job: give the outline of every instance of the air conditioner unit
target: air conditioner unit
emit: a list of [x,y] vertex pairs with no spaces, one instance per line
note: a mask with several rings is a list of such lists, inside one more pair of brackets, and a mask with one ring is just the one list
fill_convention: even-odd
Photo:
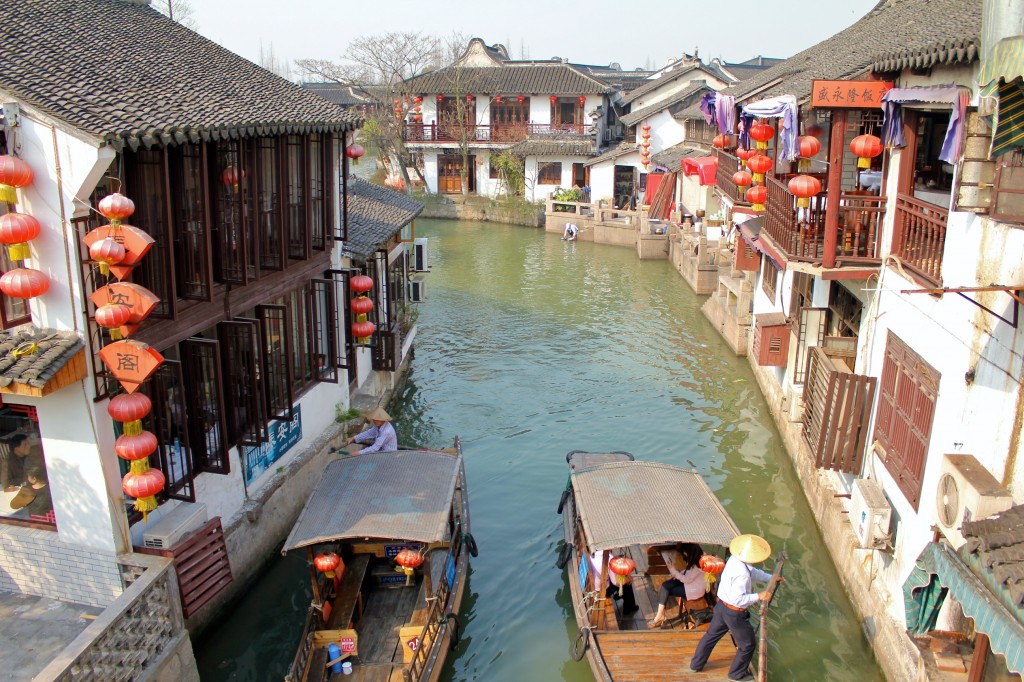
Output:
[[412,269],[417,272],[424,272],[429,270],[428,255],[428,238],[415,238],[413,246],[413,250]]
[[966,542],[960,530],[963,523],[987,518],[1012,506],[1013,500],[1011,495],[973,455],[948,454],[943,457],[942,471],[936,491],[936,511],[939,528],[956,550]]
[[861,547],[867,549],[877,549],[883,547],[888,539],[891,516],[891,508],[879,483],[872,479],[855,479],[852,485],[850,519],[856,536]]
[[414,277],[409,280],[409,301],[417,303],[425,301],[425,282],[423,277]]
[[170,549],[190,533],[204,524],[207,520],[207,509],[205,504],[201,503],[196,504],[183,502],[154,523],[143,535],[143,543],[146,548],[163,549]]

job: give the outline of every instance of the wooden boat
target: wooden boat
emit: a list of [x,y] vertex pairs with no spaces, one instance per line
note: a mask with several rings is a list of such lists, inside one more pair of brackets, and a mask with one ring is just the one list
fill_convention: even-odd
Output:
[[[649,629],[657,611],[657,594],[662,583],[670,577],[660,552],[680,542],[700,544],[705,553],[724,557],[730,543],[740,532],[698,472],[660,463],[634,461],[633,455],[625,452],[597,453],[574,451],[566,455],[571,475],[558,507],[563,516],[565,544],[561,547],[558,565],[566,568],[578,630],[571,649],[574,660],[586,658],[598,682],[665,682],[681,680],[725,679],[736,649],[730,636],[719,641],[702,672],[692,672],[688,666],[697,644],[709,626],[707,622],[696,624],[683,613],[683,603],[672,598],[666,608],[667,627]],[[610,555],[627,555],[637,564],[631,577],[638,610],[632,614],[623,614],[621,603],[605,597],[606,577],[596,584],[590,556],[601,551],[601,576],[607,576]],[[757,661],[758,680],[766,680],[767,663],[765,657]],[[762,608],[761,635],[765,635],[767,604]],[[762,640],[760,655],[766,656],[767,648]]]
[[[470,534],[468,497],[461,446],[457,438],[454,447],[445,451],[408,450],[362,454],[330,461],[282,548],[284,553],[305,549],[311,565],[313,599],[293,663],[285,679],[289,682],[319,682],[342,679],[341,666],[350,667],[343,679],[355,682],[431,682],[438,679],[447,654],[457,646],[459,638],[458,614],[468,572],[469,555],[476,556],[475,542]],[[408,573],[394,561],[404,560],[418,551],[423,564]],[[344,562],[332,575],[317,569],[332,566],[334,553]]]

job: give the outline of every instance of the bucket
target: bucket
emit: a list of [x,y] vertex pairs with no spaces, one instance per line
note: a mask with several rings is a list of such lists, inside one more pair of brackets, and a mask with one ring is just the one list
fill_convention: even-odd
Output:
[[344,661],[341,665],[343,675],[352,675],[352,663],[349,661]]

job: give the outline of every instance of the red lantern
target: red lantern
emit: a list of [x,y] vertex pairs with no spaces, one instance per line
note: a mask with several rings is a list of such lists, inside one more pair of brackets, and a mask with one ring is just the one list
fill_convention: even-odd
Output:
[[38,237],[41,231],[41,225],[33,216],[19,213],[8,213],[0,217],[0,242],[9,246],[8,253],[11,261],[20,261],[29,257],[30,253],[26,242]]
[[473,101],[474,97],[472,94],[467,94],[466,97],[466,101],[467,103],[471,103]]
[[552,94],[549,98],[550,103],[553,105],[557,102],[558,98],[557,96],[553,95]]
[[110,220],[111,224],[116,227],[121,224],[122,220],[132,215],[135,209],[134,203],[130,199],[119,193],[113,193],[105,197],[99,202],[98,209],[100,213]]
[[725,563],[723,559],[715,555],[706,555],[701,556],[699,563],[699,567],[703,572],[718,575],[724,571]]
[[397,564],[401,566],[406,576],[406,585],[410,585],[414,573],[416,568],[422,565],[424,558],[420,551],[407,548],[400,551],[395,559]]
[[749,133],[750,137],[756,141],[758,149],[768,149],[767,142],[771,140],[775,134],[774,128],[770,125],[761,122],[752,124]]
[[26,186],[32,182],[33,174],[30,166],[19,158],[3,154],[0,158],[0,202],[10,204],[16,203],[17,199],[15,190]]
[[422,104],[423,100],[423,96],[415,96],[414,99],[415,104],[419,105]]
[[821,149],[821,144],[819,140],[812,136],[801,136],[798,140],[798,152],[800,158],[798,162],[798,170],[805,173],[810,167],[810,159],[817,155]]
[[347,157],[353,160],[353,165],[358,165],[359,159],[365,154],[365,150],[363,146],[358,144],[352,144],[347,147],[345,152]]
[[42,295],[48,290],[50,282],[47,276],[38,270],[26,268],[17,268],[7,272],[0,277],[0,291],[9,296],[27,299]]
[[585,96],[579,96],[578,99],[579,106],[581,109],[585,106],[586,98]]
[[748,159],[746,163],[748,168],[753,174],[753,182],[762,182],[764,178],[764,174],[771,169],[773,164],[771,158],[761,154],[756,154]]
[[351,327],[351,330],[358,343],[363,344],[367,343],[370,336],[372,336],[376,329],[374,323],[367,321],[362,321],[358,322],[354,322]]
[[134,469],[138,463],[146,463],[146,459],[136,460],[132,465],[133,470],[126,474],[122,481],[122,488],[126,495],[136,498],[134,508],[144,514],[144,520],[149,511],[155,510],[158,504],[154,496],[163,490],[165,483],[165,478],[162,472],[156,469],[148,468],[136,473]]
[[753,210],[758,211],[763,211],[765,208],[764,204],[765,204],[767,197],[767,188],[763,185],[755,185],[746,190],[745,197],[753,206]]
[[741,170],[733,174],[733,182],[739,187],[746,187],[752,184],[752,177],[749,172]]
[[744,162],[744,166],[748,160],[753,157],[757,153],[753,150],[748,149],[741,147],[737,148],[735,153],[738,159]]
[[150,413],[152,406],[150,399],[144,394],[139,392],[130,394],[126,393],[116,395],[110,400],[107,410],[109,415],[116,421],[123,422],[123,433],[127,435],[137,435],[142,432],[140,420]]
[[651,125],[649,124],[645,124],[642,126],[642,130],[645,131],[650,131],[651,129]]
[[436,99],[439,104],[443,102],[445,98],[444,95],[439,94],[439,95],[436,96]]
[[523,104],[525,100],[525,96],[521,95],[520,94],[517,98],[519,104]]
[[876,136],[872,135],[861,135],[854,138],[850,145],[850,149],[858,158],[858,168],[865,169],[870,168],[872,158],[881,154],[883,150],[883,146],[880,139]]
[[99,263],[100,273],[107,277],[110,272],[110,266],[119,264],[124,260],[126,253],[124,246],[112,237],[107,237],[91,244],[89,251],[91,258]]
[[495,104],[499,104],[498,105],[502,104],[502,96],[497,94],[494,98]]
[[714,147],[721,149],[725,149],[729,147],[731,141],[729,135],[725,134],[719,134],[714,138],[712,143]]
[[140,460],[149,456],[155,452],[158,446],[158,443],[155,435],[148,431],[142,431],[136,435],[122,435],[117,438],[114,448],[117,455],[122,459],[130,461]]
[[325,577],[331,579],[335,578],[336,572],[340,567],[343,572],[344,565],[340,556],[335,553],[331,552],[329,553],[321,553],[316,556],[313,561],[316,570],[325,574]]
[[221,178],[224,185],[231,188],[236,192],[238,191],[240,185],[240,181],[244,174],[239,171],[235,165],[228,165],[222,172]]
[[352,299],[350,307],[351,307],[352,312],[358,315],[365,315],[372,311],[373,307],[373,302],[369,297],[363,296],[359,296]]
[[122,304],[112,304],[101,305],[96,311],[94,318],[98,325],[102,327],[110,330],[111,339],[118,340],[122,338],[120,327],[129,323],[132,312],[130,306]]
[[792,178],[788,183],[788,188],[791,194],[797,197],[797,205],[800,209],[809,207],[809,198],[818,194],[821,190],[821,184],[818,179],[808,175],[799,175]]
[[814,125],[807,129],[806,133],[810,136],[817,138],[821,136],[824,130],[818,125]]
[[373,286],[373,281],[369,276],[363,275],[355,275],[350,280],[350,287],[353,292],[360,293],[369,291]]
[[628,557],[624,556],[619,556],[609,559],[609,570],[616,575],[616,581],[619,587],[619,594],[621,595],[623,586],[626,584],[627,577],[635,570],[636,566],[634,561]]

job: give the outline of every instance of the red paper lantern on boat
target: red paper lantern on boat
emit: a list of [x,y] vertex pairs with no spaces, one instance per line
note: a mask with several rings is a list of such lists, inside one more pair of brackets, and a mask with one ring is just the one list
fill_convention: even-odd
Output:
[[145,458],[154,453],[158,447],[158,443],[155,435],[148,431],[143,431],[136,435],[122,435],[117,438],[114,448],[117,455],[122,459],[129,461],[133,461]]
[[706,554],[701,556],[699,563],[699,567],[703,572],[718,575],[724,571],[725,566],[725,562],[721,557],[714,555]]
[[753,182],[762,182],[764,178],[765,173],[772,168],[772,159],[762,154],[756,154],[747,160],[747,167],[753,174]]
[[20,261],[28,258],[30,254],[27,242],[39,236],[41,230],[41,226],[37,219],[30,215],[18,213],[8,213],[0,217],[0,242],[8,246],[8,253],[11,261]]
[[345,152],[347,157],[353,160],[353,165],[358,165],[360,158],[365,154],[365,150],[363,146],[359,144],[352,144],[347,147]]
[[47,276],[38,270],[27,268],[17,268],[7,272],[0,277],[0,291],[9,296],[26,299],[42,295],[48,290],[50,282]]
[[609,570],[616,575],[616,582],[619,587],[619,594],[621,595],[623,586],[626,584],[627,577],[635,570],[636,566],[634,561],[628,557],[624,556],[619,556],[609,559]]
[[797,206],[800,208],[808,208],[810,198],[818,194],[821,190],[821,184],[818,179],[808,175],[799,175],[792,178],[788,183],[788,188],[791,194],[797,197]]
[[850,149],[858,158],[858,168],[865,169],[870,168],[872,158],[881,154],[883,150],[883,146],[880,139],[876,136],[872,135],[861,135],[854,138],[850,145]]
[[132,200],[119,193],[113,193],[103,198],[98,205],[98,209],[101,214],[110,220],[111,224],[116,227],[121,224],[122,220],[130,216],[134,213],[135,207]]
[[585,106],[586,98],[585,96],[579,96],[578,99],[579,107],[582,108]]
[[352,299],[350,305],[352,312],[358,315],[365,315],[372,311],[373,307],[373,300],[366,296],[359,296]]
[[[148,468],[148,463],[146,459],[140,459],[132,462],[132,471],[126,474],[122,480],[122,488],[126,495],[136,498],[134,508],[143,513],[145,521],[148,512],[156,509],[157,505],[155,495],[163,490],[165,483],[165,478],[162,472],[156,469]],[[136,473],[134,468],[143,464],[146,468]]]
[[123,261],[126,255],[126,251],[123,245],[112,237],[107,237],[91,244],[89,251],[91,258],[98,263],[101,274],[108,276],[110,272],[110,266],[119,264]]
[[521,95],[520,94],[517,98],[519,104],[523,104],[525,100],[525,96]]
[[98,325],[102,327],[110,330],[111,339],[118,340],[122,338],[120,327],[129,323],[132,312],[130,306],[122,304],[115,304],[111,303],[99,307],[96,311],[94,318]]
[[370,335],[371,337],[376,329],[374,323],[367,321],[356,321],[351,326],[352,335],[356,338],[357,343],[362,344],[368,343]]
[[33,174],[30,166],[19,158],[4,154],[0,158],[0,202],[11,204],[16,203],[17,199],[15,190],[26,186],[32,182]]
[[727,149],[730,145],[730,136],[726,134],[720,134],[715,136],[712,143],[715,148],[722,149]]
[[335,552],[321,553],[314,558],[313,563],[317,571],[324,573],[326,578],[333,579],[339,567],[344,568],[342,560]]
[[362,293],[371,290],[374,282],[369,276],[363,275],[355,275],[350,280],[350,287],[353,292]]
[[759,122],[751,125],[749,133],[750,137],[756,141],[758,149],[768,149],[767,142],[771,140],[775,134],[774,128],[768,124]]
[[395,559],[397,564],[401,566],[406,576],[406,585],[410,585],[414,573],[416,568],[423,564],[424,558],[420,551],[407,548],[400,551]]
[[127,435],[138,435],[141,431],[141,419],[150,413],[152,406],[151,400],[143,393],[137,392],[132,394],[126,393],[118,394],[110,400],[107,410],[109,415],[116,421],[123,422],[123,432]]
[[751,185],[753,181],[752,176],[749,172],[742,170],[733,174],[733,182],[739,187],[746,187]]
[[798,152],[800,158],[798,162],[798,170],[805,173],[810,167],[810,159],[817,155],[821,149],[821,143],[816,137],[810,136],[801,136],[798,140]]
[[753,210],[758,211],[763,211],[765,208],[764,204],[765,204],[767,197],[767,188],[763,185],[754,185],[747,190],[745,194],[746,199],[752,204]]

